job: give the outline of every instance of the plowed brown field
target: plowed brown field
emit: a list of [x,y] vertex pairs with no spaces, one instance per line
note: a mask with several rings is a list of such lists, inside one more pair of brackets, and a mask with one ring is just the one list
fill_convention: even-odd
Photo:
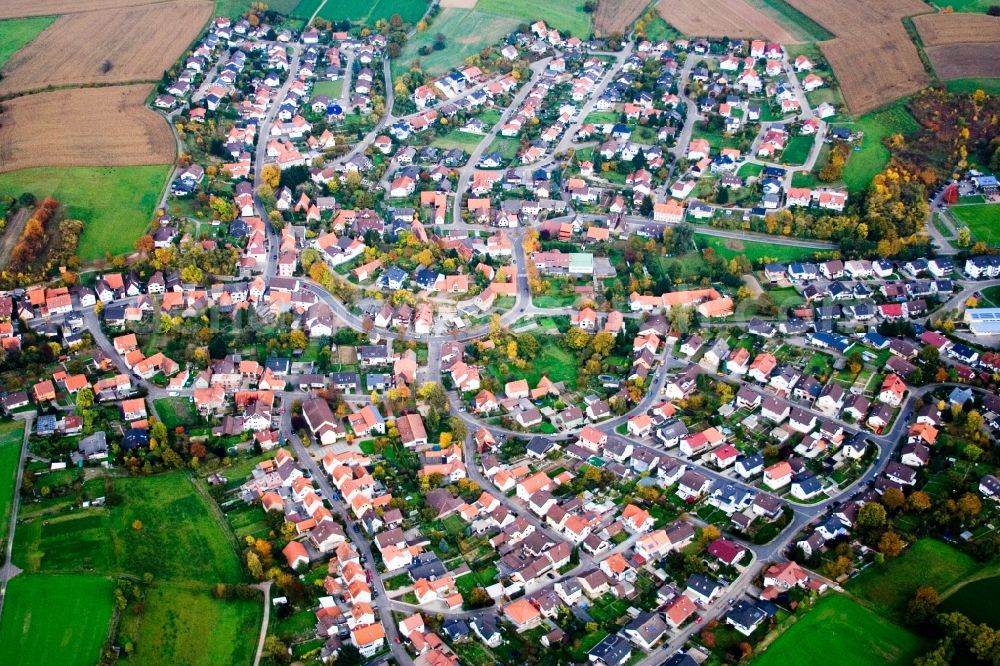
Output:
[[795,41],[789,33],[775,21],[743,0],[659,0],[658,9],[661,17],[686,35],[712,37],[752,38],[757,37],[787,43]]
[[925,48],[939,78],[946,80],[965,78],[992,77],[1000,77],[1000,44],[994,43],[963,43]]
[[12,18],[28,16],[39,16],[60,15],[106,9],[156,4],[163,2],[165,0],[4,0],[0,5],[0,19]]
[[149,84],[54,91],[19,97],[6,102],[0,121],[0,172],[39,166],[109,166],[163,164],[175,160],[175,142],[172,132],[162,118],[143,105],[152,88]]
[[981,14],[961,13],[938,13],[918,16],[913,19],[925,47],[930,47],[961,43],[984,42],[1000,42],[1000,17],[994,17]]
[[832,3],[827,0],[789,0],[790,4],[836,35],[835,39],[820,43],[820,47],[833,68],[851,113],[861,114],[916,91],[929,83],[929,77],[924,69],[917,50],[902,24],[903,17],[929,12],[929,7],[918,0],[842,0]]
[[594,28],[605,35],[618,33],[624,34],[630,24],[636,20],[648,3],[648,0],[618,0],[614,2],[600,2],[594,14]]
[[200,0],[180,0],[173,2],[145,6],[94,11],[63,16],[28,45],[19,51],[6,63],[0,83],[0,95],[41,89],[46,87],[94,83],[111,83],[158,79],[167,68],[171,66],[196,37],[211,15],[213,3]]

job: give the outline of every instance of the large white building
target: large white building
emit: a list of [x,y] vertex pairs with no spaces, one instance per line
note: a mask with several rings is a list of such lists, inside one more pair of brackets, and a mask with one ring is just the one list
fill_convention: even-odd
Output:
[[965,311],[964,320],[969,326],[971,332],[975,335],[980,336],[1000,334],[1000,308],[970,308]]

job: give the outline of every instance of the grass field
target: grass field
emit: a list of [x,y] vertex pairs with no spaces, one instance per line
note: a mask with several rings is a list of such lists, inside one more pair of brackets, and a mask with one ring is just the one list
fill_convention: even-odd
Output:
[[348,20],[367,25],[374,25],[379,19],[388,20],[395,14],[399,14],[404,22],[413,24],[420,20],[426,11],[428,6],[426,0],[361,0],[354,2],[343,2],[339,0],[330,0],[321,8],[318,15],[329,20]]
[[6,544],[6,533],[8,528],[11,508],[14,496],[17,470],[19,464],[24,425],[22,421],[14,421],[0,424],[0,548]]
[[504,160],[508,162],[515,159],[521,147],[521,143],[517,138],[497,136],[490,145],[486,152],[499,151]]
[[844,170],[844,180],[849,192],[855,194],[866,189],[874,176],[884,169],[888,163],[890,156],[888,149],[882,144],[882,139],[894,133],[908,134],[920,128],[915,120],[901,102],[882,110],[863,115],[854,124],[849,126],[854,131],[864,131],[864,136],[861,145],[861,150],[852,153]]
[[801,165],[805,163],[815,142],[815,137],[809,136],[793,136],[789,140],[781,156],[781,162],[785,164],[797,165]]
[[483,135],[461,131],[460,129],[455,129],[443,135],[435,138],[432,142],[433,145],[446,150],[456,148],[464,150],[470,153],[474,150],[483,139]]
[[520,22],[532,23],[538,20],[544,21],[548,27],[558,29],[563,35],[567,32],[582,39],[589,38],[591,31],[591,15],[584,11],[584,2],[580,0],[565,0],[558,2],[539,2],[531,0],[478,0],[475,7],[477,11],[514,18]]
[[992,95],[996,95],[1000,94],[1000,78],[964,78],[943,82],[947,90],[953,93],[971,93],[980,89]]
[[913,633],[888,621],[843,595],[831,593],[822,598],[795,623],[782,634],[759,656],[754,659],[755,666],[790,666],[837,663],[855,666],[881,666],[887,664],[910,664],[923,650],[926,641]]
[[[235,19],[246,13],[254,2],[254,0],[215,0],[215,4],[214,15],[230,17]],[[269,0],[267,4],[269,8],[285,15],[292,15],[300,0]]]
[[54,22],[56,17],[52,16],[12,19],[0,21],[0,67],[4,64],[14,53],[27,44],[50,25]]
[[[137,576],[152,571],[158,580],[196,580],[206,583],[222,582],[233,583],[242,581],[241,565],[232,545],[207,502],[182,472],[149,477],[115,479],[115,491],[122,496],[122,503],[109,509],[95,509],[25,521],[18,530],[13,557],[16,564],[30,573],[129,573]],[[141,521],[141,529],[134,529],[136,520]]]
[[557,345],[554,341],[540,338],[541,345],[539,354],[534,360],[531,366],[522,371],[511,366],[510,378],[499,378],[503,381],[526,379],[532,388],[536,386],[539,379],[545,374],[552,382],[566,382],[567,386],[575,386],[578,369],[577,361],[570,352]]
[[917,587],[923,584],[930,585],[941,591],[963,578],[976,568],[976,563],[968,556],[942,542],[929,538],[925,538],[916,542],[899,557],[887,561],[884,566],[873,565],[847,584],[847,590],[871,605],[874,609],[887,617],[897,617],[904,609]]
[[790,4],[785,0],[749,0],[748,4],[758,8],[775,19],[796,38],[802,41],[814,42],[831,39],[835,36],[816,22]]
[[944,599],[939,608],[940,612],[961,612],[974,622],[981,623],[986,623],[995,628],[1000,628],[1000,605],[992,602],[1000,596],[1000,576],[993,576],[972,581],[961,587],[952,594]]
[[990,204],[973,204],[975,205],[955,206],[950,208],[951,214],[961,222],[968,226],[974,238],[992,245],[1000,244],[1000,205]]
[[301,0],[290,13],[291,16],[305,19],[309,19],[318,7],[322,4],[324,0]]
[[[148,592],[144,604],[144,612],[136,632],[134,626],[123,626],[123,633],[136,634],[136,650],[128,662],[141,666],[180,664],[197,665],[232,664],[245,666],[252,663],[262,614],[262,606],[260,600],[217,600],[207,590],[197,591],[171,586],[154,585]],[[133,618],[126,617],[123,624]]]
[[[463,63],[468,56],[498,42],[517,28],[519,21],[515,18],[468,9],[444,8],[426,32],[414,34],[407,42],[399,58],[392,60],[394,77],[406,71],[413,60],[419,60],[423,70],[428,76],[441,74]],[[446,36],[445,47],[426,56],[420,56],[418,50],[423,46],[431,47],[438,32]]]
[[699,248],[713,248],[717,255],[730,259],[739,255],[745,256],[752,263],[766,258],[785,263],[801,260],[812,256],[815,252],[807,248],[753,241],[739,241],[704,235],[697,235],[696,241]]
[[135,241],[148,227],[171,169],[169,165],[155,166],[109,167],[98,168],[82,167],[53,168],[45,167],[26,169],[0,174],[0,194],[16,196],[24,192],[30,192],[41,198],[50,195],[58,199],[65,208],[68,217],[82,220],[86,224],[80,243],[78,254],[82,260],[88,261],[103,258],[106,252],[120,254],[132,251]]
[[172,430],[177,426],[189,426],[198,423],[198,414],[192,402],[186,398],[179,397],[177,398],[165,398],[154,401],[154,405],[157,413],[167,428]]
[[112,592],[115,584],[109,579],[96,576],[30,576],[20,575],[10,580],[0,630],[0,640],[4,663],[26,666],[57,664],[64,666],[91,666],[99,661],[100,652],[107,634],[112,611]]
[[970,12],[985,13],[990,7],[997,4],[996,0],[955,0],[953,1],[939,0],[931,3],[943,9],[949,7],[955,12]]
[[334,81],[319,81],[314,85],[312,93],[313,97],[324,95],[332,100],[340,98],[343,90],[343,79],[338,79]]

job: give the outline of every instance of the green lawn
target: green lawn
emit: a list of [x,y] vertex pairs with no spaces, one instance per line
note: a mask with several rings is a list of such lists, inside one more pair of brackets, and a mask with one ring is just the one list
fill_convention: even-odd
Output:
[[790,138],[781,156],[781,162],[785,164],[797,165],[801,165],[805,163],[815,142],[815,137],[798,135]]
[[178,397],[173,398],[164,398],[154,401],[154,405],[157,413],[167,428],[171,430],[178,426],[190,426],[198,423],[198,415],[193,403],[188,398]]
[[970,557],[946,544],[931,538],[924,538],[916,542],[897,558],[888,560],[884,566],[873,565],[846,585],[848,591],[856,595],[888,618],[902,612],[918,586],[931,585],[941,591],[968,575],[977,565]]
[[[1000,94],[1000,78],[965,78],[951,80],[944,82],[946,89],[951,92],[960,94],[976,92],[979,88],[992,95]],[[991,0],[991,4],[995,1],[996,0]]]
[[435,138],[432,142],[433,145],[446,150],[456,148],[463,150],[470,153],[483,141],[484,135],[461,131],[460,129],[455,129],[443,135]]
[[291,12],[291,16],[308,20],[322,3],[323,4],[324,0],[301,0],[294,8]]
[[993,245],[1000,245],[1000,205],[992,204],[975,204],[971,205],[958,205],[950,208],[952,215],[967,226],[975,239]]
[[47,666],[54,663],[63,666],[92,666],[99,661],[100,652],[106,637],[112,612],[112,595],[115,584],[109,579],[97,576],[31,576],[19,575],[9,582],[0,629],[0,643],[3,655],[1,662],[23,666]]
[[0,21],[0,67],[4,64],[12,55],[29,43],[40,33],[55,21],[56,16],[42,16],[4,20]]
[[985,307],[1000,307],[1000,286],[987,287],[981,291],[982,295],[981,301]]
[[742,178],[746,178],[758,176],[762,173],[764,167],[760,164],[748,163],[744,163],[740,168],[737,173],[738,176]]
[[[26,521],[18,528],[13,557],[15,563],[29,573],[129,573],[138,576],[151,571],[158,580],[194,580],[206,583],[242,581],[241,564],[223,527],[216,520],[213,510],[184,473],[178,472],[151,477],[115,479],[115,491],[123,497],[121,503],[109,509],[91,509]],[[141,521],[141,529],[134,529],[135,520]]]
[[849,664],[853,666],[881,666],[889,664],[910,664],[925,648],[925,640],[913,633],[888,621],[845,596],[829,592],[803,615],[754,660],[755,666],[811,666],[815,664]]
[[734,240],[698,234],[696,240],[700,248],[710,247],[714,249],[717,255],[730,259],[739,255],[743,255],[752,263],[766,258],[774,261],[786,263],[810,257],[814,254],[814,250],[793,246],[773,244],[758,241]]
[[343,86],[343,79],[338,79],[334,81],[323,80],[318,82],[314,85],[312,93],[313,97],[321,95],[325,95],[332,100],[340,98]]
[[852,153],[844,170],[844,181],[851,194],[865,190],[874,176],[883,170],[890,158],[890,153],[882,143],[883,138],[894,133],[909,134],[920,128],[915,120],[906,108],[904,102],[898,102],[889,107],[861,116],[856,122],[848,126],[854,131],[864,131],[864,137],[861,143],[861,150]]
[[69,217],[82,220],[86,225],[81,238],[78,254],[85,261],[103,258],[108,250],[113,254],[122,254],[132,250],[136,239],[145,232],[151,221],[171,168],[168,164],[153,166],[107,167],[43,167],[19,170],[0,174],[0,195],[16,196],[27,191],[41,198],[51,195],[60,201]]
[[[404,21],[413,24],[420,20],[426,11],[428,6],[426,0],[359,0],[352,2],[345,2],[341,0],[328,0],[319,11],[319,16],[329,20],[348,20],[367,25],[374,25],[378,19],[388,20],[395,14],[399,14]],[[296,8],[297,15],[303,11]]]
[[134,619],[126,632],[135,636],[135,651],[128,662],[138,666],[182,664],[210,666],[216,664],[228,664],[248,666],[253,661],[263,611],[261,600],[218,600],[208,592],[154,584],[147,594],[144,604],[144,611],[136,633]]
[[521,143],[517,138],[497,136],[488,148],[486,152],[499,151],[504,160],[508,162],[514,160],[521,147]]
[[[392,61],[392,72],[394,77],[405,72],[414,60],[419,60],[423,71],[429,76],[439,75],[463,63],[468,56],[480,52],[484,47],[494,45],[516,29],[519,23],[518,19],[492,13],[486,13],[475,9],[443,8],[426,32],[414,34],[407,42],[400,57]],[[421,46],[432,46],[438,33],[445,35],[445,48],[421,57],[418,51]]]
[[585,123],[596,124],[613,124],[619,122],[621,114],[615,111],[610,110],[606,111],[595,111],[588,114],[585,119]]
[[0,424],[0,547],[5,546],[11,508],[14,496],[17,470],[19,464],[24,425],[23,421],[13,421]]
[[566,382],[568,387],[575,386],[578,370],[578,362],[572,354],[558,345],[555,341],[540,338],[541,345],[539,354],[532,364],[524,370],[519,370],[511,366],[510,378],[499,378],[503,381],[510,381],[525,378],[531,387],[535,387],[541,376],[546,375],[552,382]]
[[[232,18],[236,18],[241,16],[246,13],[254,2],[254,0],[216,0],[214,14],[220,16],[226,16]],[[299,3],[299,0],[269,0],[268,7],[273,10],[286,15],[290,15]]]
[[974,622],[988,624],[995,628],[1000,627],[1000,604],[995,603],[1000,596],[1000,576],[993,576],[985,579],[976,580],[960,588],[944,600],[939,608],[940,612],[961,612]]
[[580,0],[562,0],[558,2],[539,2],[531,0],[478,0],[475,7],[477,11],[508,17],[530,24],[538,20],[544,21],[548,27],[558,29],[563,35],[567,32],[582,39],[588,38],[591,33],[591,15],[584,11],[584,2]]

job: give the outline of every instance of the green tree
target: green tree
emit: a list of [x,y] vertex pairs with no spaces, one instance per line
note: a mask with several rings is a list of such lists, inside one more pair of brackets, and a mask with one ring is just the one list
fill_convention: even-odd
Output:
[[878,529],[885,525],[887,517],[886,511],[884,506],[875,502],[870,502],[863,505],[859,510],[857,516],[857,524],[859,528],[867,530],[873,530]]

